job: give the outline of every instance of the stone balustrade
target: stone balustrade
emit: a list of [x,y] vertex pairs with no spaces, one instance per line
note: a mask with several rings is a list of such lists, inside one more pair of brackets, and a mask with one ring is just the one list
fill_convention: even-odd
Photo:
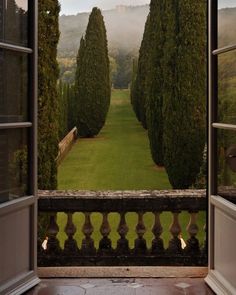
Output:
[[[49,222],[47,232],[48,239],[46,251],[41,247],[42,242],[39,238],[38,249],[38,266],[91,266],[102,265],[106,266],[163,265],[189,265],[194,266],[207,265],[207,260],[206,241],[200,245],[197,235],[200,230],[205,232],[205,227],[199,229],[197,218],[198,212],[206,210],[207,206],[206,193],[204,190],[170,190],[166,191],[103,191],[39,191],[39,199],[38,208],[39,212],[47,213],[49,217]],[[130,245],[130,242],[127,236],[129,229],[126,219],[127,212],[133,212],[137,213],[136,236],[133,249]],[[163,229],[161,218],[162,213],[167,211],[172,213],[172,222],[169,227],[171,237],[166,248],[162,237]],[[108,215],[115,212],[119,214],[119,224],[117,228],[117,232],[121,238],[117,239],[116,247],[112,247],[112,242],[109,236],[111,231]],[[62,248],[57,238],[59,227],[57,223],[57,212],[64,212],[67,216],[67,223],[64,229],[67,238]],[[96,248],[92,235],[94,231],[94,225],[91,220],[91,214],[98,211],[102,216],[102,222],[100,226],[101,238]],[[187,227],[187,231],[189,236],[186,240],[186,246],[183,250],[181,243],[180,235],[183,230],[179,221],[179,217],[182,211],[187,211],[189,215],[189,222]],[[144,221],[144,214],[147,212],[154,214],[154,221],[151,230],[153,234],[153,238],[150,247],[147,246],[147,241],[145,235],[148,229]],[[79,234],[83,237],[80,247],[74,236],[77,232],[78,225],[73,221],[73,214],[81,211],[84,215],[84,221]]]

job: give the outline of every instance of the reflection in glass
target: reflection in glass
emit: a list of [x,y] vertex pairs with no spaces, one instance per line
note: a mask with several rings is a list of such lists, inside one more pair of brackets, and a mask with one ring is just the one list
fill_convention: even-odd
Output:
[[218,130],[218,137],[217,135],[218,141],[218,171],[217,184],[218,190],[217,194],[228,199],[236,204],[236,131],[228,130]]
[[236,43],[236,32],[235,28],[236,24],[236,1],[234,0],[218,0],[218,48],[231,45]]
[[15,199],[27,195],[27,186],[28,164],[27,138],[27,131],[22,129],[12,129],[10,130],[0,130],[0,203]]
[[28,79],[27,71],[28,63],[28,56],[25,54],[17,53],[5,50],[0,50],[0,123],[18,122],[27,121],[27,101],[28,93],[27,95]]
[[0,41],[2,41],[19,45],[27,46],[28,42],[28,1],[24,0],[0,0]]
[[236,50],[226,53],[222,54],[218,56],[218,122],[232,124],[236,124]]

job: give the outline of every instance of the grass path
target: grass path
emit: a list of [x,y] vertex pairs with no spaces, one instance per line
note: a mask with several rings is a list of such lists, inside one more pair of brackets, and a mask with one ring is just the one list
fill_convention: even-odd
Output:
[[134,115],[129,99],[129,90],[116,90],[112,92],[111,105],[106,124],[99,135],[95,138],[91,139],[79,139],[59,168],[59,175],[58,173],[59,184],[58,189],[75,189],[98,190],[114,190],[137,189],[169,189],[170,187],[167,175],[164,169],[156,167],[151,158],[147,133],[141,126]]
[[[152,189],[171,189],[165,170],[155,166],[151,158],[150,153],[147,133],[137,121],[130,104],[128,90],[116,90],[112,92],[111,105],[106,124],[98,137],[91,139],[79,139],[59,168],[59,189],[111,190]],[[132,212],[127,214],[126,218],[129,228],[129,232],[127,237],[132,248],[136,237],[135,229],[137,222],[137,214]],[[110,236],[114,248],[119,237],[116,230],[119,223],[119,214],[112,212],[109,216],[109,222],[112,230]],[[166,212],[161,215],[163,230],[162,237],[167,245],[170,238],[169,229],[172,219],[171,213]],[[93,238],[97,247],[101,235],[99,231],[102,221],[102,216],[98,213],[92,213],[92,221],[94,228]],[[149,212],[144,215],[144,220],[147,230],[145,237],[150,248],[153,237],[151,230],[154,221],[153,213]],[[74,214],[74,222],[77,228],[76,239],[80,246],[83,236],[81,231],[84,221],[84,216],[81,212]],[[60,230],[58,237],[62,247],[67,236],[63,232],[66,222],[66,215],[59,212],[58,219]],[[180,215],[180,221],[183,231],[183,237],[186,239],[188,235],[185,230],[189,220],[189,213],[184,213]],[[203,243],[204,234],[202,230],[205,220],[205,212],[199,213],[199,239]]]

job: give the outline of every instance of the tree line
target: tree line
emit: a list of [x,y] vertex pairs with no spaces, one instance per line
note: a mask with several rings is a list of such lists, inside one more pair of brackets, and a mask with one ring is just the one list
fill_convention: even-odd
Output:
[[38,103],[38,184],[40,189],[57,189],[57,166],[55,161],[58,151],[58,142],[75,126],[77,126],[79,135],[83,137],[92,137],[97,135],[105,123],[106,118],[110,103],[111,84],[106,32],[102,14],[98,8],[93,8],[89,20],[85,35],[81,40],[77,58],[77,66],[74,84],[66,84],[58,81],[59,75],[59,69],[57,61],[57,46],[60,34],[58,23],[60,8],[59,2],[55,0],[43,0],[39,2],[39,53],[38,76],[39,80]]
[[134,61],[134,70],[131,91],[131,102],[137,118],[148,132],[152,157],[155,163],[160,166],[164,165],[173,188],[188,188],[196,183],[203,159],[203,152],[206,140],[205,136],[206,122],[206,6],[206,0],[195,1],[183,0],[176,1],[170,0],[156,1],[152,0],[150,4],[150,12],[147,19],[137,65]]
[[[148,131],[151,152],[154,162],[160,166],[165,166],[171,185],[175,188],[186,188],[194,184],[202,163],[202,155],[205,143],[206,53],[206,1],[202,0],[195,2],[188,0],[166,0],[160,1],[152,0],[150,4],[150,12],[147,19],[143,39],[140,49],[138,61],[134,60],[131,93],[131,101],[137,118]],[[98,8],[94,8],[90,16],[85,34],[81,39],[77,57],[77,65],[74,85],[69,85],[58,82],[59,74],[57,59],[57,46],[59,38],[58,17],[60,9],[58,1],[54,0],[42,0],[39,4],[39,129],[38,143],[39,155],[38,159],[39,189],[57,189],[57,169],[55,161],[58,150],[58,143],[72,127],[77,126],[80,136],[89,137],[96,136],[104,125],[110,103],[111,79],[107,43],[106,30],[101,12]]]

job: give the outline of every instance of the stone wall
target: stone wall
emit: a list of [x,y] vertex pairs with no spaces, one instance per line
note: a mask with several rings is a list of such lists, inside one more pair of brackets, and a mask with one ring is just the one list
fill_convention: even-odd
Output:
[[76,141],[78,132],[76,127],[74,127],[63,139],[59,144],[58,149],[58,155],[56,159],[57,165],[59,166],[63,160],[70,150],[73,145]]

